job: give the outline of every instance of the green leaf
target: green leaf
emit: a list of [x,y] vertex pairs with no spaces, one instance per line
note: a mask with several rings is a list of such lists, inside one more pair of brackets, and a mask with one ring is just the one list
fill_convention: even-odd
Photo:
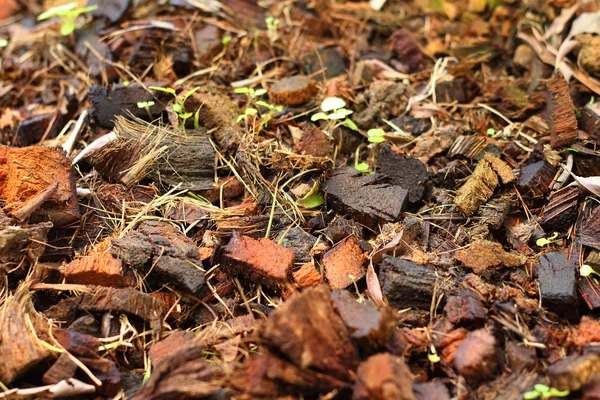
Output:
[[174,89],[170,88],[166,88],[153,86],[149,86],[149,90],[150,89],[162,92],[168,93],[176,97],[176,93]]
[[258,112],[258,110],[254,108],[248,107],[245,111],[245,115],[256,115]]
[[184,102],[193,94],[200,89],[200,87],[196,87],[196,88],[189,90],[184,94],[183,98],[182,103],[186,103]]
[[241,87],[239,88],[235,88],[234,91],[236,93],[242,94],[246,94],[253,90],[247,87]]
[[255,91],[252,97],[257,97],[263,95],[267,93],[267,90],[263,88],[262,88],[255,90]]
[[433,363],[436,363],[440,361],[441,359],[438,354],[430,354],[432,353],[428,354],[428,360]]
[[346,116],[354,113],[352,112],[354,111],[344,108],[339,109],[335,110],[336,113],[341,114]]
[[589,265],[587,265],[585,264],[580,267],[580,274],[582,277],[586,277],[590,275],[595,272],[594,271],[593,268]]
[[227,35],[225,37],[224,35],[221,41],[221,42],[224,46],[228,46],[226,45],[231,41],[232,37]]
[[369,129],[367,133],[369,137],[383,137],[385,136],[385,132],[383,129],[377,128],[371,128],[373,129]]
[[355,167],[356,170],[362,172],[366,171],[370,168],[369,164],[365,163],[366,162],[362,162],[358,164]]
[[571,391],[567,390],[561,391],[555,388],[550,388],[549,393],[549,397],[565,397],[569,395]]
[[240,122],[241,120],[245,120],[247,117],[247,115],[243,114],[241,115],[239,115],[236,121],[236,122]]
[[311,121],[315,122],[316,121],[321,120],[325,120],[329,117],[324,113],[322,111],[311,116]]
[[340,120],[345,118],[346,116],[346,115],[336,112],[332,112],[334,113],[331,113],[326,117],[330,120]]
[[172,105],[172,108],[175,113],[179,113],[183,112],[183,106],[181,104],[177,103],[176,103]]
[[186,119],[190,118],[193,114],[192,112],[189,112],[185,113],[181,113],[177,115],[182,119]]
[[536,384],[535,383],[534,388],[536,391],[541,393],[549,391],[550,389],[549,387],[543,384]]
[[537,398],[541,396],[541,394],[537,391],[532,391],[524,393],[523,398],[526,400],[532,400]]
[[95,10],[99,7],[96,5],[91,5],[93,6],[89,6],[78,9],[70,12],[73,16],[77,16],[81,14],[90,12]]
[[71,2],[73,3],[70,3],[55,7],[53,7],[40,14],[37,18],[38,21],[45,20],[54,16],[57,16],[62,14],[65,12],[76,8],[78,4],[75,2]]
[[147,368],[143,376],[143,379],[142,384],[146,383],[150,377],[151,373],[151,360],[149,356],[148,355],[147,362]]
[[372,143],[380,143],[385,142],[386,139],[383,137],[375,136],[373,136],[368,138],[368,141]]
[[274,106],[266,102],[266,101],[259,100],[254,102],[256,103],[254,104],[259,105],[265,107],[271,110],[274,109]]
[[7,39],[1,38],[0,39],[0,48],[7,47],[9,43]]
[[315,183],[309,192],[302,198],[297,200],[297,204],[305,208],[314,208],[319,206],[323,204],[325,200],[323,196],[319,192],[319,183],[315,181]]
[[70,35],[75,29],[75,22],[72,20],[66,20],[61,26],[60,31],[61,35],[66,36]]
[[323,101],[321,105],[321,110],[325,112],[327,112],[338,109],[343,108],[346,106],[346,102],[342,99],[337,97],[328,97],[323,100]]
[[348,118],[342,122],[349,128],[352,130],[357,131],[358,131],[358,127],[357,126],[354,122],[354,121]]

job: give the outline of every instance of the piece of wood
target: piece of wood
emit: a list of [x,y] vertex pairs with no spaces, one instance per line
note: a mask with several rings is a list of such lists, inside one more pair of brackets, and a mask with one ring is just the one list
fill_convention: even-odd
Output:
[[571,98],[567,81],[559,74],[555,74],[551,79],[547,81],[545,86],[547,101],[547,118],[551,131],[551,144],[552,148],[557,149],[565,146],[574,141],[577,137],[577,119],[575,113],[575,107]]
[[282,287],[291,282],[291,277],[294,260],[294,251],[284,247],[266,238],[256,239],[234,233],[229,243],[224,247],[221,264],[221,268],[226,272],[235,276],[239,276],[250,281],[263,284],[269,287],[276,289]]
[[92,255],[82,257],[74,260],[62,266],[61,271],[68,283],[100,285],[98,286],[120,287],[135,286],[135,279],[133,275],[127,273],[122,264],[121,260],[114,258],[108,253],[97,253]]
[[358,240],[354,236],[350,236],[340,242],[325,254],[322,260],[325,276],[329,284],[332,289],[343,289],[355,282],[361,279],[366,275],[365,258],[359,244]]
[[300,269],[292,273],[293,278],[297,285],[301,288],[315,287],[323,283],[323,277],[312,262],[310,262],[302,265]]
[[575,222],[578,214],[578,201],[581,191],[577,186],[567,186],[553,193],[548,203],[543,207],[541,215],[541,225],[550,230],[563,229]]
[[543,197],[550,189],[549,187],[556,175],[557,169],[549,163],[543,160],[527,165],[521,169],[521,174],[517,183],[517,186],[521,194],[534,198]]
[[525,258],[521,255],[506,252],[500,243],[483,240],[476,240],[466,249],[461,249],[456,252],[456,259],[461,262],[466,266],[472,269],[476,274],[480,274],[488,268],[503,265],[507,267],[515,267],[521,265],[525,262]]
[[322,187],[326,194],[328,204],[339,214],[346,214],[360,223],[377,231],[379,226],[387,222],[394,222],[398,220],[408,200],[408,190],[390,183],[384,175],[379,174],[365,175],[351,168],[343,168],[335,172],[333,176],[326,181]]
[[392,184],[408,190],[408,199],[412,204],[422,199],[425,188],[425,184],[429,176],[426,166],[419,160],[410,156],[403,156],[396,152],[389,146],[385,145],[381,149],[377,156],[376,161],[379,171],[387,176]]
[[546,370],[552,386],[559,390],[568,390],[575,392],[591,382],[594,377],[600,374],[600,356],[594,353],[590,353],[579,355],[575,353],[564,358],[550,365]]
[[487,315],[487,310],[483,307],[482,298],[479,294],[469,289],[464,289],[456,296],[451,296],[446,300],[446,304],[444,307],[444,312],[449,322],[456,324],[483,321]]
[[349,381],[353,370],[358,366],[358,353],[350,339],[350,335],[341,318],[337,312],[329,288],[323,285],[316,288],[309,288],[291,297],[281,306],[272,312],[260,334],[261,338],[267,342],[269,347],[286,357],[303,370],[308,369],[332,376],[343,381]]
[[278,80],[278,81],[269,87],[269,95],[270,99],[273,104],[280,104],[290,106],[295,106],[303,104],[312,99],[317,94],[316,82],[309,78],[304,76],[297,75]]
[[357,371],[357,377],[352,398],[354,400],[387,400],[391,399],[402,400],[415,400],[416,398],[413,392],[412,385],[412,375],[410,370],[401,358],[392,355],[388,353],[384,353],[371,356],[360,364]]
[[500,364],[498,352],[499,350],[496,340],[493,335],[484,329],[479,329],[468,333],[466,338],[457,349],[454,360],[454,364],[458,373],[470,381],[475,382],[485,379],[490,379],[495,375]]
[[577,266],[569,260],[560,252],[550,252],[539,258],[538,278],[543,306],[549,310],[558,314],[572,321],[578,320],[579,315],[578,311],[577,280]]

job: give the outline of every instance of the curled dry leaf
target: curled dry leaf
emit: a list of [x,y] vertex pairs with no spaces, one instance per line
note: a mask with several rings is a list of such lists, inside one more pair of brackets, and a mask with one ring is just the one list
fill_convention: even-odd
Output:
[[576,175],[569,170],[567,166],[561,164],[564,170],[568,172],[575,180],[570,186],[574,184],[582,188],[599,197],[600,197],[600,176],[586,177],[580,177]]
[[369,265],[367,270],[366,279],[367,286],[370,296],[375,303],[380,306],[385,306],[385,301],[384,303],[381,287],[378,276],[375,272],[372,260],[370,260]]

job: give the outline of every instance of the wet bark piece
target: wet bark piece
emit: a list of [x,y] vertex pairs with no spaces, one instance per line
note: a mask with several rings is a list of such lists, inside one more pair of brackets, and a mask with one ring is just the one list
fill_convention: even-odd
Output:
[[409,91],[408,87],[402,83],[380,80],[371,84],[368,90],[365,94],[368,99],[368,105],[365,109],[355,114],[352,119],[361,127],[366,129],[378,126],[383,119],[389,119],[398,115],[406,108]]
[[147,294],[138,291],[132,288],[111,288],[99,287],[91,287],[90,293],[83,293],[80,298],[79,307],[87,311],[106,312],[125,312],[139,317],[148,322],[155,336],[160,335],[164,313],[163,303],[159,300]]
[[[165,110],[164,106],[158,101],[154,100],[154,96],[152,92],[145,89],[137,83],[131,83],[127,85],[118,84],[110,87],[93,85],[90,89],[88,94],[88,98],[92,106],[90,113],[92,120],[100,126],[107,129],[114,129],[117,116],[128,116],[129,113],[138,118],[145,119],[149,118],[147,111],[143,108],[138,107],[137,103],[142,102],[153,101],[156,103],[150,108],[151,115],[156,119]],[[169,101],[168,94],[159,93],[155,95],[160,99]]]
[[88,5],[92,5],[96,4],[99,7],[95,10],[91,12],[94,17],[102,17],[106,18],[113,24],[121,20],[123,16],[131,4],[131,0],[93,0],[88,3]]
[[600,103],[596,102],[595,103],[586,105],[581,112],[581,129],[589,135],[591,139],[597,142],[600,141]]
[[574,141],[577,137],[577,119],[575,113],[575,108],[570,95],[569,86],[566,81],[559,73],[549,80],[546,84],[546,90],[548,109],[548,121],[551,131],[551,144],[552,148],[560,148]]
[[303,131],[302,136],[295,147],[298,152],[302,154],[305,154],[317,157],[326,157],[330,155],[332,148],[330,139],[317,127],[310,125]]
[[600,251],[600,207],[595,207],[588,216],[584,209],[579,218],[577,233],[577,239],[581,244],[595,249]]
[[45,385],[55,384],[61,381],[66,379],[73,378],[79,367],[75,363],[66,353],[62,353],[59,357],[54,363],[46,372],[43,376],[42,381]]
[[387,313],[385,309],[379,310],[373,303],[365,301],[360,302],[349,292],[345,290],[334,290],[332,294],[338,311],[348,330],[352,339],[356,341],[360,348],[365,350],[371,352],[380,348],[385,344],[392,334],[395,326],[391,313]]
[[446,386],[442,383],[438,381],[432,381],[434,382],[417,383],[413,383],[413,390],[416,400],[451,400],[450,394]]
[[476,382],[493,378],[497,371],[499,364],[498,352],[499,350],[494,336],[484,329],[479,329],[467,334],[467,338],[461,343],[456,352],[454,363],[458,373],[470,381]]
[[510,212],[515,199],[511,191],[498,197],[492,197],[487,203],[487,204],[479,208],[479,214],[481,218],[481,222],[487,225],[492,230],[499,230],[503,225],[505,220]]
[[192,344],[174,352],[156,366],[147,382],[139,390],[132,399],[139,400],[190,399],[207,398],[220,392],[221,385],[219,383],[224,377],[224,373],[220,368],[205,361],[205,347],[198,344]]
[[518,181],[517,186],[520,192],[527,196],[534,197],[541,197],[548,193],[550,185],[556,174],[557,169],[546,161],[540,161],[535,163],[527,165],[527,166],[521,169],[521,174]]
[[119,287],[134,286],[134,277],[131,275],[127,276],[123,266],[121,260],[113,258],[110,254],[93,254],[95,255],[85,256],[74,260],[60,268],[68,283],[85,284],[93,284],[102,286]]
[[269,97],[273,104],[281,104],[291,106],[300,105],[305,103],[312,99],[316,94],[317,90],[316,86],[316,82],[309,78],[304,76],[293,76],[291,77],[283,78],[278,81],[269,88]]
[[176,330],[170,333],[167,337],[155,343],[150,347],[149,354],[154,368],[158,367],[160,364],[175,352],[190,345],[195,336],[193,332],[189,332]]
[[305,232],[299,228],[290,228],[292,229],[280,231],[274,241],[284,247],[292,249],[295,255],[295,262],[304,263],[311,261],[311,251],[317,240],[317,238]]
[[483,306],[481,296],[472,290],[466,289],[461,292],[459,296],[451,296],[447,299],[444,311],[449,322],[455,324],[481,321],[485,319],[488,311]]
[[319,80],[334,78],[335,77],[345,73],[347,68],[344,60],[337,49],[333,48],[324,48],[313,51],[304,58],[304,71],[308,74],[312,75],[316,73],[315,78]]
[[[380,268],[379,277],[384,297],[389,301],[390,305],[397,309],[412,308],[417,308],[429,310],[437,278],[435,268],[428,265],[420,265],[413,262],[396,257],[387,257],[383,259]],[[450,289],[444,282],[441,276],[438,282],[438,289],[446,293]]]
[[576,288],[577,281],[576,277],[578,268],[561,253],[557,252],[550,252],[539,258],[538,278],[542,300],[542,305],[549,310],[558,314],[572,321],[578,320],[578,300]]
[[224,250],[221,265],[222,269],[228,273],[239,276],[250,281],[264,284],[269,287],[276,289],[290,282],[291,275],[294,261],[294,251],[281,246],[266,238],[255,239],[235,233]]
[[351,168],[345,168],[338,171],[328,180],[323,185],[323,189],[327,194],[327,199],[330,206],[340,214],[347,214],[358,222],[375,230],[386,222],[394,222],[398,220],[408,200],[408,190],[398,186],[388,183],[387,178],[381,174],[365,175]]
[[547,374],[550,379],[552,387],[562,390],[569,390],[573,392],[578,390],[587,384],[591,382],[594,377],[600,374],[600,356],[593,353],[588,353],[583,355],[574,354],[564,358],[557,362],[551,365],[547,369]]
[[392,355],[388,353],[382,353],[370,357],[359,365],[357,372],[357,377],[352,398],[354,400],[387,400],[391,399],[404,400],[415,400],[415,396],[412,388],[412,377],[409,369],[401,358]]
[[323,255],[322,263],[324,268],[325,276],[329,284],[332,289],[343,289],[365,276],[366,272],[364,265],[365,260],[358,240],[352,236],[349,236]]
[[13,148],[3,147],[0,151],[0,162],[3,158],[6,163],[0,174],[5,177],[0,187],[0,196],[6,200],[5,208],[10,215],[20,216],[22,220],[29,218],[33,221],[43,221],[48,220],[56,226],[63,226],[75,221],[80,217],[79,204],[77,198],[75,181],[70,162],[61,149],[37,146],[22,148]]
[[350,335],[336,310],[333,299],[329,290],[325,285],[315,288],[309,288],[300,293],[293,296],[270,315],[265,326],[260,335],[269,347],[284,355],[296,365],[303,369],[308,369],[332,376],[343,381],[350,381],[351,371],[358,367],[358,354],[350,339]]
[[0,310],[0,353],[2,361],[0,368],[0,382],[7,385],[39,364],[53,357],[53,353],[41,345],[36,332],[33,328],[39,323],[38,318],[29,299],[12,296],[5,300]]
[[579,188],[575,186],[568,186],[553,193],[548,203],[543,207],[541,223],[545,228],[552,230],[569,226],[576,220],[578,213],[578,200],[580,192]]
[[506,350],[506,357],[512,371],[518,373],[524,371],[531,370],[535,367],[536,363],[536,354],[535,349],[521,345],[513,341],[511,341],[506,344],[505,352]]
[[409,200],[412,203],[419,201],[422,197],[424,192],[424,185],[428,177],[427,167],[422,162],[412,157],[401,155],[392,150],[390,146],[383,146],[377,157],[377,163],[379,170],[389,178],[390,183],[399,186],[408,190]]
[[460,261],[466,266],[472,269],[477,274],[481,274],[485,269],[502,265],[509,267],[515,267],[523,264],[525,260],[521,255],[506,252],[500,243],[483,240],[478,240],[473,242],[469,248],[456,251],[456,259]]
[[575,327],[571,329],[569,336],[568,341],[579,348],[579,349],[583,349],[587,344],[594,342],[600,342],[600,321],[595,320],[587,316],[583,316],[579,324]]

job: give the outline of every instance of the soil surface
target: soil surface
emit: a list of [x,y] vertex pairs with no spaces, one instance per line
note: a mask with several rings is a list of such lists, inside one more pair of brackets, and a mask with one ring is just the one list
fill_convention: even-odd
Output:
[[0,0],[0,399],[47,398],[106,399],[344,399],[365,400],[524,399],[547,398],[600,399],[600,102],[600,2],[592,0],[372,0],[368,1],[316,0],[264,1],[244,0]]

